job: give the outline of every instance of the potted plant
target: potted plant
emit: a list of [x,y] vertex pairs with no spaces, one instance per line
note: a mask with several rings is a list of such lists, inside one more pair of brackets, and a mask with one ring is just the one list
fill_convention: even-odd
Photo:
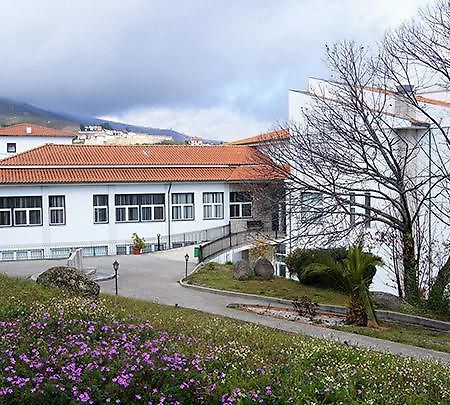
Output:
[[137,233],[133,233],[132,237],[133,245],[133,253],[134,255],[138,255],[141,254],[142,249],[145,247],[145,240],[137,235]]

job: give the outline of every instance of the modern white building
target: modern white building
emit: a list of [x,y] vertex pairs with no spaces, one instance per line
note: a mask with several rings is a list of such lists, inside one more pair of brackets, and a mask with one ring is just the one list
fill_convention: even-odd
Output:
[[84,255],[126,254],[130,252],[131,238],[133,232],[146,239],[148,251],[155,250],[159,239],[162,249],[205,241],[204,231],[213,230],[220,232],[221,227],[230,226],[234,232],[258,221],[270,227],[282,225],[272,222],[273,214],[259,201],[253,201],[251,189],[258,184],[283,184],[283,178],[264,162],[259,153],[254,148],[238,146],[213,146],[207,147],[179,146],[117,146],[61,145],[48,144],[0,161],[0,260],[12,260],[51,257],[67,257],[71,248],[82,247]]
[[0,159],[2,159],[29,150],[47,143],[68,144],[72,144],[75,135],[69,132],[57,129],[25,123],[0,128]]
[[[447,130],[450,125],[450,92],[446,89],[436,86],[420,91],[409,86],[396,89],[387,89],[368,87],[363,89],[365,102],[372,111],[382,113],[389,125],[385,129],[402,140],[399,148],[395,153],[402,156],[416,149],[415,154],[408,158],[407,176],[414,184],[433,177],[434,161],[440,161],[442,165],[448,164],[449,159],[448,146],[440,131],[430,119],[430,116],[437,120],[441,129]],[[304,119],[303,113],[314,105],[316,99],[322,99],[329,103],[344,102],[342,98],[345,93],[344,85],[333,81],[310,77],[306,90],[289,90],[289,121],[291,126],[302,126]],[[428,277],[432,277],[440,263],[431,263],[438,249],[444,249],[450,238],[448,231],[439,220],[439,215],[449,211],[448,199],[432,192],[429,197],[433,199],[433,205],[441,204],[442,213],[435,212],[427,202],[423,209],[423,218],[421,218],[422,242],[424,249],[423,257],[429,255],[429,263],[425,265],[429,267]],[[386,264],[375,276],[373,289],[396,293],[397,289],[393,276],[393,251],[392,246],[383,247],[375,237],[382,227],[379,223],[367,221],[366,243],[371,246],[373,252],[381,256]],[[358,196],[350,196],[350,201],[359,198],[360,207],[349,207],[349,223],[355,220],[355,211],[370,217],[373,207],[384,209],[380,198],[372,198],[370,190]],[[307,206],[313,205],[312,198],[316,201],[316,210],[320,211],[322,196],[307,191],[298,199]],[[404,91],[413,92],[417,101],[429,116],[405,102]],[[361,184],[362,189],[378,188],[380,185]],[[389,189],[377,191],[389,193]],[[292,221],[297,221],[302,219],[296,218]],[[349,241],[342,241],[344,245]]]

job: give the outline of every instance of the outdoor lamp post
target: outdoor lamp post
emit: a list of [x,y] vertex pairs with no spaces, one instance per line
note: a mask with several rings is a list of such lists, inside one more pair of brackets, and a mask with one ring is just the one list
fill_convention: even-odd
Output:
[[159,232],[157,235],[157,250],[159,251],[161,250],[160,241],[161,234]]
[[187,280],[188,264],[189,256],[186,252],[185,259],[185,280]]
[[116,259],[112,265],[115,273],[115,294],[117,297],[118,293],[118,275],[119,263]]

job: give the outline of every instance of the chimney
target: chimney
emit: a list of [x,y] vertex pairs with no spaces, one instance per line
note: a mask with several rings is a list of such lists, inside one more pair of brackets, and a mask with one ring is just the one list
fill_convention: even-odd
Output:
[[407,84],[404,84],[397,86],[397,92],[395,96],[395,109],[394,113],[396,117],[408,120],[415,117],[416,113],[415,109],[407,100],[408,95],[411,95],[414,91],[414,85]]
[[27,126],[26,129],[26,134],[32,134],[32,127]]

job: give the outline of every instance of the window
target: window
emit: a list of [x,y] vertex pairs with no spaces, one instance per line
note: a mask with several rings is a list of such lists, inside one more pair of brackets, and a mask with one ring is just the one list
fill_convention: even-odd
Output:
[[7,143],[7,153],[16,153],[16,143]]
[[371,225],[371,219],[370,221],[371,213],[371,197],[370,192],[366,192],[364,196],[365,216],[366,217],[365,224],[366,227],[370,227]]
[[356,221],[356,217],[355,198],[355,194],[356,193],[352,192],[349,194],[350,206],[349,208],[350,212],[350,220],[349,218],[350,225],[351,227],[355,226]]
[[230,192],[230,218],[247,218],[252,217],[252,200],[251,193],[247,192]]
[[0,197],[0,226],[35,226],[42,225],[42,196],[30,196],[28,197]]
[[49,225],[65,225],[65,196],[49,196]]
[[203,209],[204,219],[222,219],[224,210],[223,209],[223,192],[207,192],[203,194]]
[[93,195],[94,218],[94,224],[98,224],[107,223],[109,222],[108,207],[109,206],[108,201],[108,195]]
[[194,193],[172,193],[172,220],[194,220]]
[[116,217],[116,222],[131,222],[164,221],[165,201],[165,194],[119,194],[115,195]]
[[323,201],[321,193],[311,192],[303,192],[301,195],[301,219],[306,222],[311,221],[315,221],[319,220],[322,216],[323,210]]

